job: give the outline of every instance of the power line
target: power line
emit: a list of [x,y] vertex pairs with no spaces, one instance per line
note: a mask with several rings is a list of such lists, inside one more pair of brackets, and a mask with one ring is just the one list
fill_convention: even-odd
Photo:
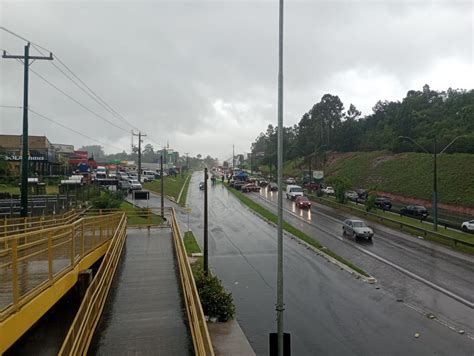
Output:
[[0,105],[1,108],[5,108],[16,109],[20,109],[24,108],[22,106],[18,106],[4,105]]
[[94,111],[89,108],[67,93],[45,78],[37,72],[30,68],[30,71],[52,87],[77,104],[81,106],[81,107],[97,117],[115,127],[128,133],[128,130],[122,127],[117,125],[113,122],[98,114]]
[[95,142],[100,144],[101,145],[110,147],[120,151],[120,152],[124,150],[122,149],[117,147],[109,144],[106,144],[91,137],[81,132],[64,125],[51,118],[44,115],[32,109],[31,110],[31,105],[28,111],[40,117],[57,125],[63,128]]
[[[120,114],[115,110],[96,93],[82,80],[62,61],[59,57],[55,55],[55,59],[83,85],[91,93],[89,93],[54,63],[50,63],[67,78],[71,81],[80,89],[100,105],[110,113],[116,118],[124,122],[134,129],[139,130],[136,126],[133,125]],[[44,55],[43,50],[49,52],[53,52],[25,38],[2,26],[0,26],[0,29],[5,31],[18,38],[31,44],[40,54]]]

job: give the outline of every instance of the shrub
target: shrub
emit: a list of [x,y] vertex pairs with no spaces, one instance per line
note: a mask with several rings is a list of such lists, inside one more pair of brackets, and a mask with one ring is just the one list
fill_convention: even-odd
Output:
[[92,199],[91,201],[93,208],[98,209],[116,209],[120,208],[120,206],[123,200],[123,195],[119,192],[114,192],[107,191],[103,192],[98,196]]
[[346,203],[346,199],[345,194],[346,190],[350,188],[351,187],[351,183],[346,179],[342,177],[330,177],[332,178],[328,179],[328,184],[330,184],[334,186],[335,194],[336,201],[340,203]]
[[196,285],[200,298],[204,313],[205,314],[211,317],[216,317],[221,321],[226,321],[233,318],[235,314],[235,307],[233,301],[232,293],[227,293],[218,278],[210,273],[206,276],[201,264],[195,263],[193,266],[193,272],[195,279]]
[[375,201],[376,199],[375,195],[369,194],[365,202],[365,208],[367,212],[370,212],[372,210],[376,209]]

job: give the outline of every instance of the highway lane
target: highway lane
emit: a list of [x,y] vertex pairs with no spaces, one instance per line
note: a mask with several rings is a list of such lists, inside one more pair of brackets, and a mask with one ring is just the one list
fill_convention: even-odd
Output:
[[[472,282],[474,278],[474,259],[470,256],[464,255],[435,244],[421,240],[378,224],[368,222],[375,230],[374,243],[356,242],[351,237],[342,237],[342,220],[351,217],[356,217],[320,204],[313,204],[311,211],[298,209],[293,202],[284,198],[285,219],[340,255],[352,261],[365,270],[376,277],[381,285],[391,290],[396,299],[406,301],[440,317],[459,328],[473,331],[474,321]],[[247,195],[276,214],[277,192],[270,193],[263,189],[259,194]],[[459,301],[465,301],[470,307],[460,305]],[[435,291],[430,283],[439,288]]]
[[[474,347],[474,342],[465,335],[460,335],[439,323],[428,318],[404,303],[400,303],[390,290],[358,280],[345,271],[286,236],[284,241],[285,285],[285,329],[292,334],[292,347],[294,355],[327,354],[333,355],[346,354],[368,355],[391,354],[444,354],[471,355]],[[276,329],[274,305],[276,301],[276,230],[273,225],[265,223],[242,205],[221,185],[209,188],[209,258],[211,266],[229,291],[233,293],[237,309],[237,318],[256,353],[262,355],[268,354],[268,333]],[[188,196],[188,204],[191,209],[189,219],[191,228],[197,237],[199,244],[203,247],[203,192],[197,188],[203,173],[195,173],[191,181]],[[178,214],[183,226],[187,226],[187,214],[182,212]],[[410,289],[412,285],[408,280],[404,288]],[[421,333],[419,338],[414,337],[415,333]]]

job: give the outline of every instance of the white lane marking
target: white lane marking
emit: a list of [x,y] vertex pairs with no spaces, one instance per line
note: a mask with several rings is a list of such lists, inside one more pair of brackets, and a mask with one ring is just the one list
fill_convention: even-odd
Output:
[[[348,243],[346,240],[330,231],[327,230],[301,218],[296,214],[284,207],[283,210],[309,225],[326,233],[362,252],[382,262],[407,275],[412,278],[417,280],[463,304],[473,309],[474,309],[474,303],[444,288],[392,262],[366,249],[356,245]],[[260,195],[256,195],[261,199],[271,204],[276,205],[274,202],[267,199]]]

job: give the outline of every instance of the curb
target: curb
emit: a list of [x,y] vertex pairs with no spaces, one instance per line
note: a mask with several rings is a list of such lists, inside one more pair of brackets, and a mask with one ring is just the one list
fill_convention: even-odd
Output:
[[[367,277],[363,275],[331,256],[327,254],[323,251],[318,249],[288,232],[283,229],[283,234],[294,240],[298,243],[302,245],[316,253],[316,254],[321,256],[330,262],[331,262],[352,275],[357,279],[360,279],[367,283],[372,284],[377,282],[376,278],[372,276]],[[254,211],[242,202],[240,203],[245,206],[245,208],[258,217],[272,226],[277,227],[277,224],[271,221]],[[324,245],[323,248],[327,248]]]

